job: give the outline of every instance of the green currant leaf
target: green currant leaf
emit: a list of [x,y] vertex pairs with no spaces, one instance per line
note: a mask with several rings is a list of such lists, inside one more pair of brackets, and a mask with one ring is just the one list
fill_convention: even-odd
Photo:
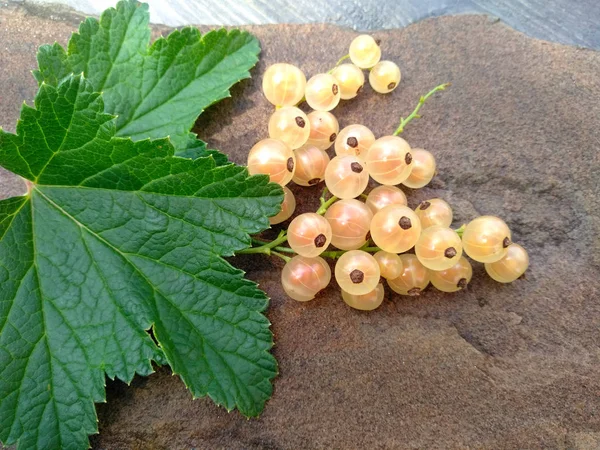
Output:
[[[148,6],[132,0],[125,0],[104,12],[99,20],[87,18],[69,41],[67,53],[60,45],[42,46],[38,54],[39,69],[33,73],[38,81],[54,85],[70,73],[83,73],[91,83],[95,91],[103,93],[106,112],[117,116],[116,135],[137,140],[148,138],[155,139],[169,136],[178,154],[189,154],[190,131],[198,115],[210,105],[228,96],[231,85],[249,76],[249,70],[257,63],[260,49],[257,39],[247,32],[221,29],[209,32],[202,36],[197,28],[189,27],[174,31],[165,38],[159,38],[149,47],[150,37]],[[213,153],[200,150],[199,155],[206,156]]]
[[282,200],[282,189],[263,176],[249,176],[245,168],[231,164],[217,166],[213,158],[178,158],[168,139],[136,141],[115,136],[116,118],[104,112],[103,98],[82,75],[70,75],[56,87],[43,82],[35,99],[35,107],[24,106],[16,135],[0,130],[0,164],[28,180],[28,195],[0,201],[0,439],[7,445],[18,441],[22,448],[87,449],[87,435],[97,430],[94,402],[105,401],[104,375],[129,382],[136,373],[144,375],[152,372],[151,361],[167,362],[196,397],[207,395],[229,410],[236,407],[247,416],[259,415],[272,391],[271,381],[278,369],[271,353],[272,339],[268,320],[262,313],[267,305],[267,296],[222,258],[250,245],[250,235],[268,227],[268,217],[276,213]]

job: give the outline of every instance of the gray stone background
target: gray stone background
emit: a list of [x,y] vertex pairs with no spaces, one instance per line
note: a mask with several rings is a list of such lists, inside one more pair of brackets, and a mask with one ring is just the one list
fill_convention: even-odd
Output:
[[[591,48],[600,48],[600,0],[327,0],[146,0],[150,7],[151,19],[155,23],[177,26],[190,24],[209,25],[230,25],[292,23],[331,23],[359,30],[371,30],[399,28],[428,17],[464,13],[483,13],[498,18],[515,29],[537,38]],[[86,14],[97,14],[115,4],[117,0],[19,0],[19,3],[32,4],[62,3]]]

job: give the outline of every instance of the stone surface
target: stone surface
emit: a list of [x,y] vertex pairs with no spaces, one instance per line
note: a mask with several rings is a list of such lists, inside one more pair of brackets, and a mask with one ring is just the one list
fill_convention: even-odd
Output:
[[[600,53],[533,40],[477,15],[430,19],[399,31],[377,32],[386,58],[399,62],[404,78],[393,95],[378,96],[367,86],[358,99],[344,103],[335,111],[343,125],[361,121],[379,136],[394,130],[399,116],[409,114],[421,94],[447,80],[454,86],[433,98],[422,108],[423,118],[410,124],[403,136],[415,146],[427,148],[438,157],[439,174],[431,185],[417,192],[407,191],[411,207],[427,197],[443,197],[455,208],[456,226],[479,214],[498,214],[511,225],[514,239],[530,251],[531,267],[526,279],[504,286],[490,280],[478,263],[468,292],[443,295],[430,288],[419,299],[387,294],[383,306],[370,314],[348,309],[333,286],[308,305],[286,299],[279,284],[281,261],[257,257],[238,257],[233,260],[273,298],[268,312],[276,339],[274,353],[280,364],[274,395],[261,418],[250,420],[218,408],[206,399],[192,401],[182,382],[163,367],[148,378],[136,378],[131,386],[108,380],[108,404],[98,405],[100,435],[91,439],[94,449],[240,448],[251,449],[343,448],[515,448],[598,449],[600,432],[600,127]],[[282,26],[250,27],[261,40],[264,52],[253,78],[233,89],[233,96],[206,111],[196,125],[201,136],[242,164],[251,145],[266,135],[267,119],[272,110],[260,93],[261,72],[274,61],[296,62],[308,75],[328,69],[345,51],[355,32],[330,26]],[[0,125],[13,130],[22,99],[31,100],[36,87],[30,75],[36,46],[44,42],[65,42],[74,22],[48,21],[12,8],[0,10]],[[319,189],[294,187],[301,212],[316,208]],[[15,184],[2,173],[2,195]]]

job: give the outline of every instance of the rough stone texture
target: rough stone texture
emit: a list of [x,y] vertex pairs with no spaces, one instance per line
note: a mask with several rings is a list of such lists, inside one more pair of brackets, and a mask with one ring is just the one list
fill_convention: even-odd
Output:
[[[530,251],[531,267],[526,279],[506,286],[493,282],[478,263],[468,292],[442,295],[431,288],[418,299],[388,294],[382,307],[371,314],[352,310],[344,305],[334,285],[309,305],[287,300],[279,284],[281,261],[239,256],[234,261],[273,298],[268,314],[277,340],[274,352],[281,365],[273,396],[260,420],[250,420],[216,407],[207,399],[192,401],[180,380],[163,368],[149,378],[136,378],[131,386],[108,381],[108,405],[99,405],[100,434],[91,440],[95,449],[168,449],[199,448],[291,449],[304,448],[507,448],[600,449],[600,155],[600,53],[532,40],[506,27],[475,15],[431,19],[399,31],[379,32],[385,57],[398,62],[404,72],[400,87],[390,96],[377,95],[367,86],[358,100],[345,102],[335,111],[343,125],[361,121],[379,136],[394,131],[398,116],[409,114],[419,96],[444,80],[454,83],[451,89],[432,98],[423,109],[424,118],[409,125],[404,136],[414,145],[430,149],[438,158],[439,174],[428,188],[408,193],[411,207],[427,197],[443,197],[455,207],[456,226],[479,214],[496,214],[506,219],[513,231],[513,237]],[[233,97],[206,111],[196,126],[203,137],[242,164],[251,145],[266,134],[266,122],[272,110],[260,93],[261,72],[274,61],[295,62],[309,74],[328,69],[345,50],[355,32],[328,26],[281,26],[251,27],[263,43],[263,57],[252,79],[234,88]],[[0,10],[0,124],[13,130],[21,100],[32,98],[36,86],[27,72],[34,66],[34,49],[43,42],[64,41],[73,24],[32,17],[12,8]],[[319,188],[296,188],[301,212],[316,207]],[[1,190],[7,195],[7,175],[3,172]]]

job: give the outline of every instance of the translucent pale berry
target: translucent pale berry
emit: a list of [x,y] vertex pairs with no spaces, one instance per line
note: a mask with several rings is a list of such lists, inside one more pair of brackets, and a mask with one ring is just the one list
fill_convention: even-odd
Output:
[[509,283],[514,281],[524,274],[529,265],[529,259],[527,251],[522,246],[512,243],[507,249],[506,255],[498,261],[485,264],[485,269],[489,276],[495,280],[502,283]]
[[332,74],[337,81],[340,88],[341,98],[345,100],[355,98],[363,86],[365,81],[364,73],[360,68],[353,64],[343,64],[336,67],[332,72]]
[[336,140],[339,129],[339,123],[335,116],[329,112],[323,111],[313,111],[307,115],[310,127],[310,132],[307,144],[312,145],[320,149],[325,150],[329,148]]
[[379,265],[382,277],[388,279],[394,279],[398,277],[402,274],[402,268],[403,270],[402,261],[398,254],[382,251],[380,251],[376,253],[375,252],[374,257],[377,261]]
[[326,168],[330,161],[328,154],[323,150],[316,147],[308,144],[294,151],[296,158],[296,166],[294,176],[292,180],[297,184],[304,186],[310,186],[315,185],[322,181],[324,178]]
[[453,230],[449,228],[441,226],[433,226],[422,230],[421,234],[415,246],[415,253],[421,263],[429,269],[438,271],[448,269],[456,264],[462,255],[463,250],[460,236]]
[[325,173],[325,180],[327,187],[331,193],[341,199],[349,199],[358,197],[365,189],[369,180],[369,174],[363,164],[355,156],[335,156],[327,166]]
[[269,220],[272,225],[281,223],[290,218],[294,212],[296,207],[296,201],[294,196],[291,190],[284,186],[283,189],[284,194],[284,198],[281,205],[281,211],[276,215],[270,218]]
[[410,174],[412,167],[412,157],[410,145],[403,139],[396,136],[386,136],[376,140],[370,147],[366,157],[366,162],[369,173],[373,179],[382,184],[387,185],[396,185],[406,180]]
[[409,176],[403,183],[407,187],[415,189],[421,188],[428,184],[434,177],[436,170],[436,164],[435,159],[431,153],[426,150],[417,148],[411,150],[412,158],[412,170]]
[[379,284],[380,272],[379,266],[373,256],[361,250],[352,250],[343,254],[336,263],[335,268],[335,277],[341,289],[352,295],[363,295],[369,293]]
[[354,155],[364,162],[368,151],[371,146],[375,141],[375,135],[366,127],[359,124],[353,124],[342,129],[339,133],[335,142],[335,152],[337,156]]
[[305,97],[306,101],[311,108],[320,111],[329,111],[336,107],[340,100],[340,91],[337,80],[330,74],[323,73],[314,76],[307,81],[305,92]]
[[463,248],[469,257],[479,262],[486,263],[490,263],[498,261],[506,255],[507,249],[511,243],[511,231],[503,220],[494,216],[481,216],[471,221],[466,227],[462,235]]
[[377,64],[381,57],[381,50],[374,38],[368,35],[358,35],[351,43],[349,49],[350,58],[353,63],[360,68],[365,69],[371,68]]
[[297,107],[291,106],[276,110],[271,116],[268,125],[268,131],[271,138],[279,140],[285,143],[292,149],[299,148],[307,142],[310,132],[310,125],[306,114]]
[[306,78],[303,72],[298,68],[290,64],[282,63],[276,63],[267,68],[263,77],[262,85],[265,96],[270,103],[277,106],[294,106],[301,100],[304,95],[306,84]]
[[273,139],[264,139],[255,144],[250,151],[248,157],[248,171],[251,175],[262,174],[270,175],[270,181],[277,183],[283,186],[287,184],[293,177],[295,168],[295,156],[293,152],[287,145],[280,141]]
[[383,185],[375,188],[369,192],[365,203],[374,214],[384,207],[392,204],[407,205],[407,198],[403,191],[394,186],[387,186]]
[[342,298],[347,305],[358,310],[370,311],[379,307],[383,301],[385,292],[383,286],[380,282],[374,290],[366,294],[360,295],[354,295],[342,290]]
[[319,257],[308,258],[303,256],[297,255],[292,258],[284,267],[281,276],[281,280],[283,288],[287,295],[293,299],[299,301],[307,301],[312,300],[317,293],[328,285],[331,279],[331,271],[329,266],[323,258]]
[[399,277],[387,280],[388,284],[392,290],[401,295],[419,295],[422,290],[426,288],[430,281],[430,277],[428,269],[423,266],[415,255],[409,254],[398,255],[402,262],[402,272]]
[[288,243],[295,252],[302,256],[309,257],[313,257],[317,256],[323,252],[331,242],[332,231],[328,221],[321,216],[315,213],[304,213],[293,219],[288,228]]
[[387,252],[394,253],[402,253],[410,249],[416,244],[421,232],[421,225],[416,213],[406,206],[400,205],[391,205],[383,208],[376,213],[373,217],[370,228],[371,236],[376,245]]
[[369,237],[369,228],[373,215],[366,205],[360,201],[353,199],[339,200],[329,207],[324,216],[328,221],[331,226],[332,232],[332,245],[342,250],[353,250],[362,247],[367,241]]
[[446,227],[450,227],[453,219],[453,213],[449,204],[443,200],[435,198],[433,199],[421,202],[415,211],[420,220],[423,229],[427,228],[431,226],[438,225]]
[[398,85],[401,79],[401,72],[397,64],[391,61],[384,60],[375,65],[371,70],[369,74],[369,82],[371,86],[376,92],[384,94],[393,91]]
[[440,271],[430,271],[430,281],[437,289],[443,292],[455,292],[466,288],[472,277],[472,267],[468,260],[463,255],[455,265],[448,269]]

